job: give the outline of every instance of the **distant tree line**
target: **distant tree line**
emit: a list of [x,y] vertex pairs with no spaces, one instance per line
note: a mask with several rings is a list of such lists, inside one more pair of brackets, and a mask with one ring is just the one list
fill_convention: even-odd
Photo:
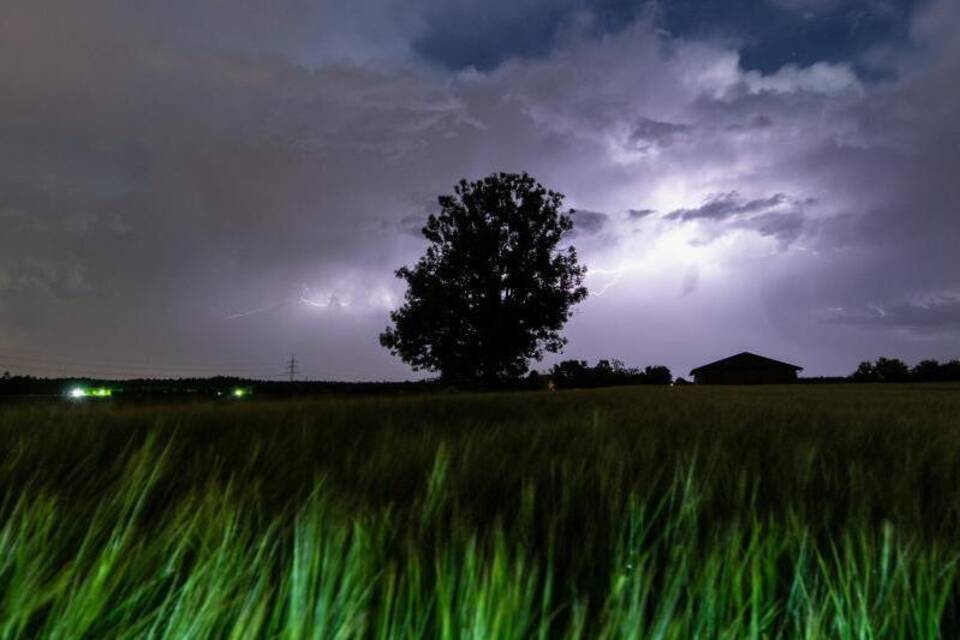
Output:
[[953,360],[943,363],[930,359],[921,361],[911,369],[902,359],[881,357],[873,362],[867,361],[861,362],[856,371],[848,378],[854,382],[878,382],[893,383],[916,382],[937,382],[960,381],[960,360]]
[[[109,387],[122,398],[132,399],[141,398],[229,397],[232,390],[240,387],[259,397],[324,394],[408,393],[438,391],[452,388],[439,379],[404,382],[268,381],[221,376],[205,378],[111,380],[91,378],[46,378],[2,372],[0,376],[0,396],[64,396],[73,387]],[[492,389],[541,389],[548,385],[558,389],[591,388],[626,385],[664,385],[686,383],[682,378],[673,379],[671,371],[664,365],[647,366],[642,369],[627,367],[618,359],[601,359],[592,367],[584,360],[565,360],[556,364],[547,372],[531,372],[525,379],[488,387]],[[943,363],[930,359],[924,360],[911,368],[902,359],[881,357],[876,360],[862,362],[850,376],[801,378],[797,382],[809,384],[861,383],[960,382],[960,358]]]
[[439,379],[399,382],[268,381],[227,376],[203,378],[152,378],[117,380],[83,377],[61,378],[46,378],[27,375],[0,374],[0,397],[68,397],[72,388],[110,388],[113,401],[148,399],[232,398],[234,389],[243,389],[246,395],[259,398],[319,395],[324,394],[386,394],[446,391],[460,389],[520,390],[525,389],[536,390],[551,386],[558,389],[587,388],[642,384],[669,385],[673,380],[670,370],[664,366],[648,366],[642,369],[626,367],[620,360],[599,360],[594,367],[582,360],[565,360],[544,373],[534,371],[521,380],[497,385],[452,385]]
[[566,360],[554,365],[549,373],[549,378],[555,388],[593,388],[610,386],[644,384],[669,385],[673,380],[670,370],[665,366],[660,365],[648,366],[643,369],[626,367],[622,361],[601,359],[591,368],[585,360]]
[[281,381],[268,381],[227,376],[217,376],[206,378],[148,378],[117,380],[83,377],[59,378],[46,378],[29,375],[15,375],[5,371],[0,377],[0,397],[23,396],[52,397],[66,397],[73,388],[110,388],[113,400],[215,398],[231,398],[233,391],[239,388],[256,397],[288,397],[292,395],[353,394],[385,394],[421,392],[434,390],[439,387],[437,381],[427,380],[400,382],[350,382],[298,380],[293,382]]

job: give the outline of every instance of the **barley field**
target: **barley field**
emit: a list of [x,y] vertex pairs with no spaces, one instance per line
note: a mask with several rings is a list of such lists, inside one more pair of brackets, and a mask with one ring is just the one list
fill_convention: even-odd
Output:
[[259,400],[144,405],[117,401],[0,405],[0,638],[425,638],[460,639],[563,638],[960,638],[960,386],[915,384],[705,388],[640,387],[582,391]]

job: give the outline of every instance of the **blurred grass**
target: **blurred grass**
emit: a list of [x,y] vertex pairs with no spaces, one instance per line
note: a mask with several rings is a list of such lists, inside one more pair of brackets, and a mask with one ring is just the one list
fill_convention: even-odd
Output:
[[0,406],[0,638],[951,638],[960,636],[960,385],[845,385],[738,388],[631,388],[550,393],[517,393],[149,406],[69,404]]

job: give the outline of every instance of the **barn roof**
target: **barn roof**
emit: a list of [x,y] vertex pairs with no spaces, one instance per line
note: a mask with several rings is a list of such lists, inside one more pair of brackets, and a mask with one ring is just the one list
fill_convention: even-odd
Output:
[[764,369],[789,368],[799,372],[803,367],[765,357],[748,352],[743,352],[732,356],[703,365],[692,370],[689,375],[693,376],[700,372],[712,369]]

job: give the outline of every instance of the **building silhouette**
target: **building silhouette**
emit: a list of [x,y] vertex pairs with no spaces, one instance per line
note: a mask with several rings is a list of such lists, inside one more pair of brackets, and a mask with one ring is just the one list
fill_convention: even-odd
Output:
[[740,385],[759,384],[783,384],[797,382],[797,372],[802,370],[802,367],[769,358],[748,352],[743,352],[696,368],[689,373],[697,384],[736,384]]

